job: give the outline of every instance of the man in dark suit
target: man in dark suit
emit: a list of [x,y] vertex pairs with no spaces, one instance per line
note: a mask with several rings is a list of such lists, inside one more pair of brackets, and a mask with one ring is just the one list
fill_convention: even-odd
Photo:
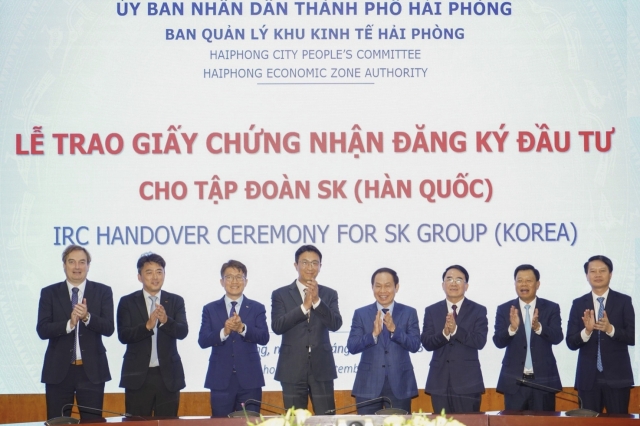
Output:
[[298,279],[291,284],[275,290],[272,294],[271,326],[274,333],[283,336],[274,379],[281,382],[285,407],[307,408],[310,394],[314,412],[320,415],[335,408],[333,380],[337,377],[330,338],[329,331],[337,331],[342,325],[338,304],[338,296],[335,290],[318,284],[316,278],[321,268],[322,254],[314,245],[303,245],[296,251],[294,266],[298,273]]
[[376,303],[355,310],[347,345],[350,354],[362,353],[352,392],[358,406],[358,414],[372,414],[385,407],[382,399],[369,403],[364,403],[368,400],[386,396],[391,402],[393,408],[400,408],[411,413],[411,399],[418,394],[417,385],[409,352],[416,353],[420,347],[420,337],[419,322],[416,310],[411,307],[395,302],[395,296],[399,289],[399,279],[397,273],[389,268],[379,268],[371,277],[372,287]]
[[183,366],[177,350],[177,340],[187,337],[188,331],[184,300],[180,296],[161,290],[165,279],[165,269],[166,263],[162,257],[153,253],[147,253],[140,257],[137,262],[138,278],[144,288],[121,298],[117,312],[118,339],[127,346],[123,361],[120,387],[125,388],[125,408],[128,413],[138,416],[153,416],[173,417],[177,416],[179,403],[179,391],[185,387]]
[[[266,311],[263,305],[244,296],[243,292],[248,282],[246,265],[238,261],[230,260],[222,265],[220,282],[225,291],[225,297],[204,306],[198,342],[201,348],[212,348],[204,387],[210,389],[210,400],[213,417],[224,417],[232,412],[242,410],[242,403],[250,399],[258,401],[262,400],[262,387],[265,383],[257,345],[267,345],[270,336],[266,321]],[[251,402],[245,406],[246,410],[260,412],[260,404]]]
[[[114,329],[113,306],[113,296],[110,286],[86,280],[91,260],[90,254],[83,246],[71,245],[64,250],[62,258],[66,281],[51,285],[42,289],[39,303],[37,327],[37,332],[40,338],[49,341],[44,360],[41,381],[46,384],[47,419],[60,416],[63,406],[74,403],[74,394],[78,405],[95,408],[96,410],[79,409],[82,420],[101,417],[105,382],[111,380],[105,348],[102,342],[102,336],[112,336]],[[65,407],[64,416],[70,416],[71,407]]]
[[434,352],[432,358],[425,388],[425,392],[431,395],[434,412],[439,413],[443,408],[447,414],[480,411],[481,395],[485,391],[478,353],[486,344],[488,329],[487,311],[485,307],[464,297],[468,287],[469,275],[465,268],[459,265],[454,265],[447,268],[443,274],[442,287],[446,295],[446,299],[430,306],[425,309],[424,325],[421,340],[425,350]]
[[552,346],[560,343],[563,339],[559,304],[535,296],[540,285],[540,272],[531,265],[525,264],[515,268],[514,276],[517,299],[500,305],[497,309],[493,340],[497,348],[506,348],[496,391],[504,393],[505,409],[510,410],[555,411],[555,393],[534,386],[538,384],[560,390],[562,387]]
[[612,261],[602,254],[590,258],[584,265],[584,270],[592,292],[574,300],[570,313],[566,341],[570,350],[579,350],[575,386],[583,402],[583,407],[599,412],[606,408],[606,413],[623,414],[628,413],[630,390],[634,383],[628,347],[635,345],[635,314],[630,296],[609,289],[613,268]]

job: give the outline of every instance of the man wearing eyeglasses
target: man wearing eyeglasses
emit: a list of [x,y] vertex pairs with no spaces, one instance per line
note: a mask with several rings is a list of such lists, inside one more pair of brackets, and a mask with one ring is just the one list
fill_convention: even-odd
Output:
[[267,326],[265,306],[244,296],[243,292],[248,283],[246,265],[236,260],[230,260],[222,265],[220,282],[225,291],[225,296],[204,306],[198,342],[201,348],[212,348],[204,387],[210,389],[210,401],[213,417],[226,417],[229,413],[242,410],[242,403],[248,400],[254,400],[245,405],[246,410],[260,412],[259,402],[262,398],[262,388],[265,383],[257,345],[266,345],[269,340],[269,331]]
[[298,273],[298,277],[292,284],[279,288],[272,293],[272,303],[271,324],[273,332],[283,337],[274,379],[282,383],[284,407],[307,408],[310,394],[314,412],[320,416],[335,408],[333,380],[337,377],[329,332],[340,329],[342,321],[338,305],[338,295],[335,290],[318,284],[316,280],[321,268],[322,253],[314,245],[303,245],[296,251],[294,266]]
[[447,414],[475,412],[480,411],[481,395],[485,391],[478,353],[486,344],[488,329],[487,311],[485,307],[464,297],[468,287],[469,275],[465,268],[459,265],[452,265],[446,269],[442,276],[443,280],[442,287],[446,295],[446,299],[430,306],[425,309],[424,323],[421,338],[422,345],[428,351],[434,351],[425,388],[425,392],[431,395],[434,412],[439,413],[443,408]]
[[536,386],[537,384],[556,389],[562,389],[562,386],[552,346],[560,343],[563,339],[559,304],[536,296],[540,283],[540,272],[529,263],[517,267],[514,272],[515,287],[518,298],[500,305],[497,309],[493,340],[496,347],[506,349],[497,386],[497,391],[504,394],[505,410],[555,411],[555,393]]

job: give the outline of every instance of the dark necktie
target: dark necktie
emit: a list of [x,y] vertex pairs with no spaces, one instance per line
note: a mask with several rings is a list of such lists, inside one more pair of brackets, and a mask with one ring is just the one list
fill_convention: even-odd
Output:
[[[73,349],[72,354],[71,361],[73,364],[76,360],[77,342],[77,335],[78,329],[80,325],[78,319],[78,323],[76,324],[76,328],[74,331]],[[72,312],[78,302],[78,294],[79,290],[76,286],[72,290],[72,296],[71,298]]]
[[[597,368],[599,372],[603,372],[603,367],[602,362],[600,346],[601,334],[599,330],[598,333],[598,341],[597,364]],[[603,318],[604,314],[604,307],[603,303],[605,299],[603,298],[605,297],[598,297],[597,300],[599,302],[598,317],[598,321]]]
[[233,317],[235,313],[237,313],[236,309],[237,301],[232,301],[231,304],[231,309],[229,314],[229,318],[231,318]]
[[457,321],[457,307],[458,309],[457,305],[453,304],[455,305],[452,305],[452,308],[454,321]]
[[[386,326],[385,326],[383,322],[383,326],[382,335],[383,343],[385,346],[389,343],[390,339],[390,333]],[[389,311],[389,309],[385,308],[383,310],[382,308],[383,318],[384,318]]]

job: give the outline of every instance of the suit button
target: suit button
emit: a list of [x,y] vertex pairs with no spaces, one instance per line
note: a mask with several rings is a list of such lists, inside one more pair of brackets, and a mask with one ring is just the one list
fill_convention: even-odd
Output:
[[388,354],[388,351],[385,351],[385,354]]
[[448,363],[449,363],[449,360],[445,361]]
[[385,368],[385,365],[382,365],[382,368]]
[[308,329],[308,332],[311,332],[311,329]]

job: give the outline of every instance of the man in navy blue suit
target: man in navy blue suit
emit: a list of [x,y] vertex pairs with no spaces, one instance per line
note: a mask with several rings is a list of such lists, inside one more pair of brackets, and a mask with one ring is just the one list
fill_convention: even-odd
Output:
[[[78,404],[97,409],[93,410],[79,409],[82,420],[102,417],[102,411],[105,382],[111,380],[105,348],[102,341],[102,336],[111,336],[114,331],[113,298],[111,288],[103,284],[86,280],[92,258],[89,253],[83,246],[71,245],[64,250],[62,258],[66,280],[43,288],[39,302],[37,332],[40,338],[48,341],[42,372],[42,382],[46,384],[46,396],[47,418],[59,417],[63,406],[74,403],[74,395]],[[69,416],[72,408],[66,406],[64,415]]]
[[442,276],[443,280],[442,286],[446,296],[446,300],[433,304],[425,309],[424,325],[421,340],[425,350],[434,352],[432,358],[425,388],[425,392],[431,395],[434,412],[439,413],[443,409],[448,413],[479,412],[482,394],[485,390],[478,353],[486,344],[488,329],[487,311],[485,307],[464,297],[468,287],[469,275],[465,268],[459,265],[452,265],[446,269]]
[[613,268],[612,261],[606,256],[598,255],[590,258],[584,265],[584,270],[592,291],[581,297],[574,300],[570,313],[566,341],[570,350],[579,350],[575,386],[585,408],[600,412],[606,409],[607,413],[626,414],[629,406],[630,390],[634,383],[628,347],[635,345],[635,314],[630,296],[609,289]]
[[411,399],[418,394],[417,385],[409,352],[416,353],[420,347],[420,339],[419,322],[416,310],[411,307],[395,302],[395,296],[399,289],[399,279],[397,273],[389,268],[380,268],[374,272],[371,278],[373,292],[376,303],[355,310],[347,345],[350,354],[362,353],[352,392],[358,406],[358,414],[373,414],[384,407],[384,400],[380,399],[367,404],[363,402],[384,396],[391,401],[393,408],[400,408],[411,413]]
[[505,409],[510,410],[555,411],[555,393],[534,385],[538,384],[557,389],[562,389],[556,361],[552,348],[563,340],[559,305],[536,296],[540,283],[540,272],[531,265],[525,264],[517,267],[514,273],[515,287],[518,298],[500,305],[497,309],[493,340],[497,348],[506,348],[496,391],[504,393]]
[[[205,387],[210,389],[210,400],[213,417],[224,417],[232,412],[242,410],[242,403],[250,399],[260,401],[262,397],[262,388],[265,383],[257,345],[267,345],[270,336],[266,321],[266,313],[265,306],[244,296],[243,292],[248,282],[246,265],[236,260],[230,260],[222,265],[220,282],[225,291],[225,296],[204,306],[198,342],[202,349],[212,347],[205,383]],[[260,412],[260,403],[251,402],[244,408],[256,412]]]

